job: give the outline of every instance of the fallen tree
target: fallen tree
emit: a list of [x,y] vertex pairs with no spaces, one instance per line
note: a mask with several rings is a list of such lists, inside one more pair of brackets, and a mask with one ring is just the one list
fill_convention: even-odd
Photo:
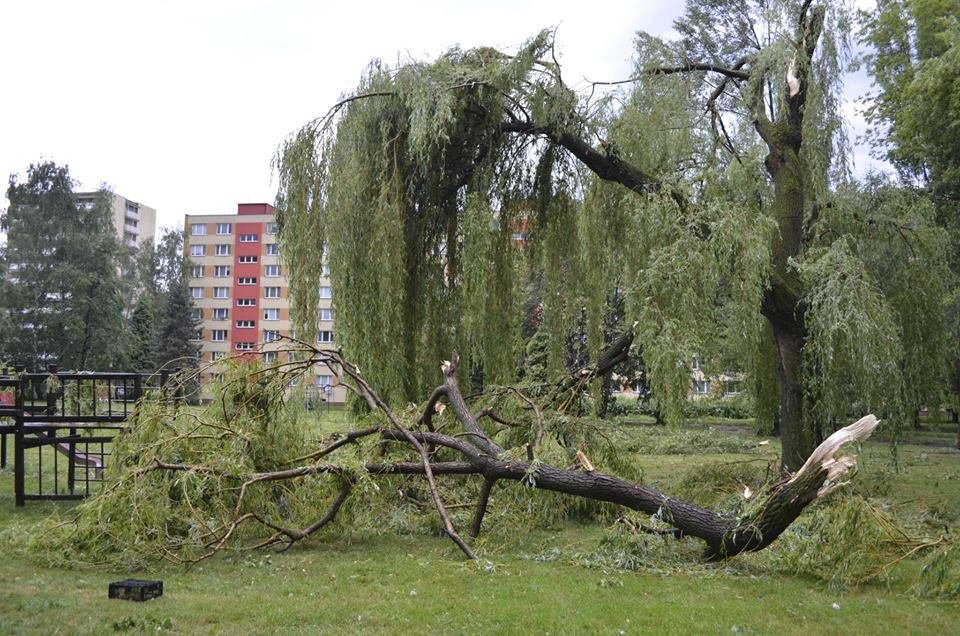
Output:
[[[271,369],[248,370],[216,407],[223,412],[218,424],[182,411],[173,415],[194,425],[175,427],[170,423],[172,404],[153,413],[145,406],[139,441],[126,440],[118,450],[119,472],[98,497],[85,503],[73,524],[74,542],[85,545],[111,537],[121,538],[127,527],[140,525],[134,536],[123,537],[124,550],[139,544],[142,557],[159,556],[176,562],[195,563],[227,547],[286,549],[336,521],[351,498],[390,476],[424,477],[432,503],[416,502],[420,509],[433,508],[442,523],[442,530],[470,560],[478,557],[452,521],[441,484],[457,479],[481,483],[476,501],[468,503],[473,509],[468,535],[475,539],[481,532],[494,486],[500,482],[519,482],[521,487],[621,506],[652,516],[658,533],[701,539],[705,544],[704,559],[719,560],[768,547],[810,504],[838,487],[855,463],[853,458],[835,456],[844,443],[866,439],[879,422],[869,415],[832,435],[814,452],[800,470],[767,487],[739,517],[728,516],[673,497],[634,481],[596,470],[588,456],[590,449],[570,448],[573,465],[557,466],[541,459],[544,441],[555,442],[544,404],[569,404],[560,394],[582,385],[567,378],[544,389],[537,399],[512,386],[493,391],[498,398],[477,409],[481,395],[464,397],[457,382],[458,356],[442,364],[443,381],[421,408],[397,412],[384,402],[355,365],[345,359],[339,351],[312,350],[304,361]],[[371,410],[363,426],[338,435],[313,452],[296,456],[294,449],[303,447],[304,439],[287,438],[277,422],[281,397],[266,388],[271,381],[286,388],[292,375],[322,362]],[[509,399],[528,415],[523,421],[510,421],[499,413]],[[597,360],[616,361],[618,348],[629,348],[631,338],[619,338]],[[606,371],[602,361],[572,375],[584,382]],[[511,431],[513,443],[508,446],[486,421]],[[224,464],[233,453],[253,458],[244,463]],[[299,503],[312,512],[312,519],[291,513]],[[330,500],[322,514],[317,515],[320,497]],[[146,555],[147,545],[159,545],[155,553]]]

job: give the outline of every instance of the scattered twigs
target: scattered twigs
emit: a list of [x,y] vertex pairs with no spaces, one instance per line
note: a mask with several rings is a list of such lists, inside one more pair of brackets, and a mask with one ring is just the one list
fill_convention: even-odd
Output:
[[635,523],[622,515],[617,518],[616,522],[625,526],[633,534],[642,533],[660,536],[673,536],[677,541],[684,537],[682,530],[675,528],[654,528],[641,523]]

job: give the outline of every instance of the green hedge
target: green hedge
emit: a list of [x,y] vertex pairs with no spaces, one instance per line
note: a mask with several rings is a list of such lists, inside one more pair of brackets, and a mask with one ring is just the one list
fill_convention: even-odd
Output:
[[[683,414],[686,419],[697,419],[711,417],[727,419],[748,419],[754,416],[752,399],[741,396],[733,398],[688,400],[683,405]],[[621,397],[614,400],[608,408],[608,415],[616,417],[643,415],[653,417],[657,416],[655,410],[650,402],[642,402],[636,399],[626,398]]]

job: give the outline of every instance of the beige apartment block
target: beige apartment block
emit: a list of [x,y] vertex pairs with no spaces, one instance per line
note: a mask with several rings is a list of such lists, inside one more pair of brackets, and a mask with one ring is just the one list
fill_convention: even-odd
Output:
[[[146,242],[153,243],[156,232],[156,210],[151,207],[138,203],[113,192],[111,199],[112,221],[120,242],[129,247],[135,247]],[[98,192],[82,192],[75,195],[79,205],[92,203]]]
[[[198,318],[202,322],[197,336],[200,343],[201,385],[204,390],[221,370],[215,363],[227,357],[260,357],[265,364],[289,362],[290,358],[280,337],[291,335],[289,288],[285,264],[280,253],[274,209],[268,203],[238,204],[237,214],[201,215],[186,215],[184,222],[185,237],[184,255],[190,262],[188,284]],[[343,403],[346,397],[345,388],[337,384],[334,374],[322,364],[310,374],[308,395],[333,403]],[[325,276],[321,281],[317,346],[335,347],[333,302],[329,279]]]

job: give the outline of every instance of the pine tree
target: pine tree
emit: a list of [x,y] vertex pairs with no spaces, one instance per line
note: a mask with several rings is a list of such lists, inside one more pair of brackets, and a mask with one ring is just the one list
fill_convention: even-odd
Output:
[[167,230],[163,234],[157,248],[154,269],[156,276],[155,288],[157,292],[156,309],[156,363],[161,367],[168,365],[175,367],[197,367],[199,346],[196,342],[196,332],[199,324],[194,315],[194,307],[185,276],[188,263],[182,256],[183,236],[179,230]]
[[157,350],[158,338],[156,326],[156,303],[154,293],[143,293],[136,304],[130,321],[129,338],[129,347],[126,358],[126,362],[131,370],[142,372],[153,372],[157,366]]

